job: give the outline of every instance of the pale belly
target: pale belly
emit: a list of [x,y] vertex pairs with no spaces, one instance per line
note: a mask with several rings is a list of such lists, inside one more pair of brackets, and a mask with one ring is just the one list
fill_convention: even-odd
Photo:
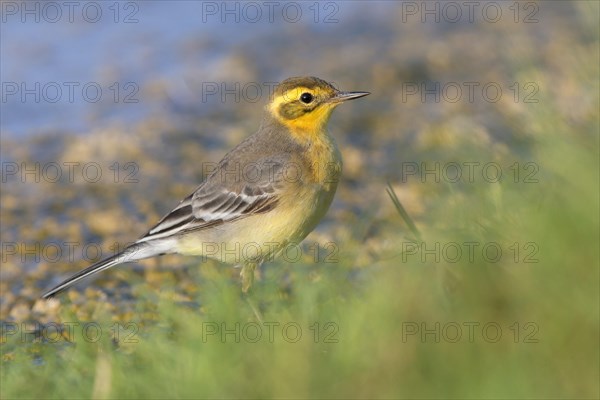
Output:
[[290,197],[281,199],[277,206],[272,210],[266,213],[253,215],[236,221],[226,223],[195,234],[187,235],[177,241],[177,252],[181,254],[201,256],[232,264],[269,261],[288,246],[297,245],[313,230],[328,210],[334,196],[338,182],[324,186],[318,184],[304,185]]

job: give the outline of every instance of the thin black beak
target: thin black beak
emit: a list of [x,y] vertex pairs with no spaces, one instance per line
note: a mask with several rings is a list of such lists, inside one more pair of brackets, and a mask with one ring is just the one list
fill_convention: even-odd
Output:
[[353,99],[355,99],[366,96],[370,94],[370,92],[337,92],[333,97],[329,99],[329,102],[336,103],[338,103]]

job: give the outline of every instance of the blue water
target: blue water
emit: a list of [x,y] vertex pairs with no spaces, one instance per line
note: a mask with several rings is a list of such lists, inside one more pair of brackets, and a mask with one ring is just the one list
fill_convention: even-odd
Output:
[[[359,2],[298,2],[289,7],[284,1],[271,6],[264,2],[239,3],[186,1],[96,2],[73,2],[73,7],[61,2],[1,2],[2,20],[0,31],[0,60],[2,89],[0,126],[3,137],[18,137],[47,132],[64,132],[85,133],[97,126],[112,123],[134,123],[156,113],[164,112],[165,97],[183,104],[197,100],[190,92],[190,80],[211,76],[219,66],[219,60],[228,55],[232,47],[241,46],[266,33],[275,40],[282,29],[304,25],[325,31],[339,28],[336,22],[356,9]],[[162,95],[153,94],[152,88],[158,84]]]

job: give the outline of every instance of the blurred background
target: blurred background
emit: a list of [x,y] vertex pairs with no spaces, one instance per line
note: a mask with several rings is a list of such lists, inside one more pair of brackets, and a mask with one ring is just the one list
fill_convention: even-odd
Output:
[[[599,398],[599,146],[599,3],[586,1],[444,2],[431,1],[207,2],[197,1],[1,2],[0,38],[1,109],[0,116],[2,170],[0,304],[3,398],[38,397],[129,397],[484,398]],[[337,108],[329,125],[344,157],[344,171],[333,206],[316,230],[303,242],[299,255],[265,264],[251,300],[241,297],[236,269],[216,262],[172,255],[112,269],[49,302],[39,301],[39,294],[78,270],[135,240],[193,189],[228,150],[257,129],[274,86],[288,76],[317,75],[343,90],[372,92],[370,96]],[[300,329],[297,336],[281,328],[287,324]],[[269,326],[276,326],[274,340],[269,339]],[[91,338],[89,324],[99,333]]]

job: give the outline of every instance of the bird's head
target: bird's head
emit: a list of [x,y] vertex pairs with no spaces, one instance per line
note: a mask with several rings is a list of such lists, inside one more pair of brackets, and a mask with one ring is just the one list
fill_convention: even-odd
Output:
[[345,101],[362,97],[371,93],[367,92],[344,92],[337,89],[331,84],[321,79],[314,77],[293,77],[283,81],[275,88],[272,100],[267,107],[267,112],[286,127],[293,133],[300,135],[311,135],[320,133],[324,128],[334,108]]

